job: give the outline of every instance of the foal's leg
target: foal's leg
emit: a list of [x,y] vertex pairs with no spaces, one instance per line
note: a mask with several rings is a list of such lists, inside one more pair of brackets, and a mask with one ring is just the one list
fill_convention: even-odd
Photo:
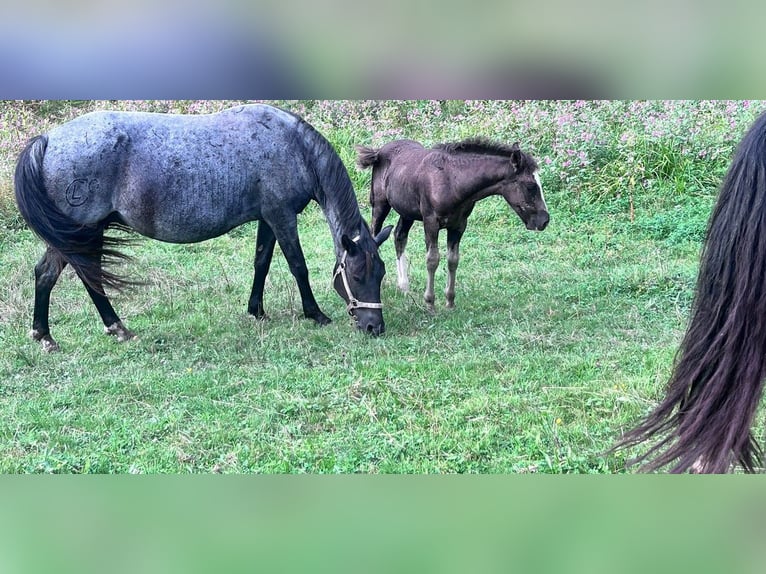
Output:
[[384,222],[391,209],[390,204],[385,199],[381,200],[376,199],[373,203],[372,210],[371,227],[373,238],[381,231]]
[[252,288],[248,306],[248,312],[257,318],[265,318],[265,312],[263,306],[263,294],[266,277],[269,271],[276,240],[274,233],[270,226],[264,221],[259,221],[258,226],[256,246],[256,251],[254,263],[254,276]]
[[35,266],[34,270],[35,280],[35,291],[32,329],[29,335],[35,340],[41,343],[42,349],[47,352],[59,351],[59,346],[50,334],[49,325],[50,294],[66,264],[66,262],[55,252],[49,246],[42,257]]
[[459,261],[459,244],[465,229],[465,225],[457,229],[448,229],[447,234],[447,282],[445,290],[446,304],[447,308],[454,308],[456,273]]
[[404,254],[408,239],[408,234],[415,220],[404,219],[400,217],[394,230],[395,249],[397,260],[397,286],[401,291],[406,292],[409,290],[408,267],[406,256]]
[[283,216],[279,219],[279,225],[270,225],[289,265],[290,270],[296,280],[302,300],[302,304],[305,317],[312,319],[319,325],[329,324],[332,320],[320,310],[310,286],[308,270],[297,232],[297,219],[295,214],[290,213]]
[[428,222],[424,219],[425,238],[427,251],[426,257],[427,277],[426,290],[425,288],[424,300],[429,310],[433,311],[435,298],[434,289],[434,276],[440,260],[440,255],[438,245],[438,238],[439,228],[437,223],[433,221]]

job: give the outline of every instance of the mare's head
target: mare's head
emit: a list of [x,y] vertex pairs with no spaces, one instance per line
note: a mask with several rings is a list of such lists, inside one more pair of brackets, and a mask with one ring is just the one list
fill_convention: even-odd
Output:
[[549,214],[544,198],[538,171],[538,165],[534,159],[520,150],[517,142],[511,147],[510,162],[511,173],[505,184],[502,195],[520,217],[528,230],[543,231],[549,222]]
[[341,241],[344,250],[334,269],[333,287],[347,303],[347,311],[355,320],[358,329],[375,336],[382,334],[385,330],[380,292],[382,280],[385,274],[385,266],[378,252],[378,248],[389,236],[392,226],[385,227],[374,239],[365,224],[362,233],[354,238],[342,234]]

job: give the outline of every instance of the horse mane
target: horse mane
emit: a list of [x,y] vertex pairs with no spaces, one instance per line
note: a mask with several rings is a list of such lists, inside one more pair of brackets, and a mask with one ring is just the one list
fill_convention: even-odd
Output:
[[506,157],[510,158],[515,151],[519,152],[522,159],[520,167],[523,169],[528,168],[530,172],[536,170],[538,166],[534,158],[520,150],[517,144],[509,145],[491,140],[483,137],[471,137],[458,142],[436,144],[431,148],[451,155],[468,154],[489,155]]
[[[361,214],[353,185],[347,170],[337,152],[330,143],[319,131],[297,114],[283,110],[297,120],[297,133],[304,137],[299,138],[304,155],[306,165],[311,167],[317,182],[315,199],[320,205],[330,221],[328,207],[337,219],[337,224],[343,223],[346,228],[359,230],[366,225]],[[335,229],[339,234],[341,229]]]

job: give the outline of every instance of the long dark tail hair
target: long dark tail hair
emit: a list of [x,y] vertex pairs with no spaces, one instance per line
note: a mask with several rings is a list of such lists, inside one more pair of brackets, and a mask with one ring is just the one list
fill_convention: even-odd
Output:
[[642,470],[654,470],[672,464],[671,472],[723,473],[728,471],[733,463],[738,463],[748,472],[754,472],[762,460],[762,452],[750,429],[761,397],[766,369],[766,198],[766,112],[757,119],[741,141],[723,183],[708,225],[689,325],[678,351],[665,398],[640,426],[627,433],[615,448],[638,445],[647,441],[657,442],[633,463],[643,463]]
[[[371,167],[373,167],[379,163],[379,150],[368,147],[367,146],[357,145],[355,148],[357,152],[357,159],[356,163],[359,168],[364,169]],[[374,186],[370,185],[369,202],[371,206],[374,202]]]
[[127,228],[114,221],[106,221],[93,226],[79,224],[58,209],[48,196],[43,177],[42,166],[48,140],[45,134],[32,139],[19,156],[14,176],[15,196],[18,208],[29,227],[66,262],[70,264],[83,281],[103,295],[104,285],[118,290],[136,283],[104,269],[102,264],[129,258],[115,248],[130,241],[125,238],[105,237],[104,232],[107,227]]

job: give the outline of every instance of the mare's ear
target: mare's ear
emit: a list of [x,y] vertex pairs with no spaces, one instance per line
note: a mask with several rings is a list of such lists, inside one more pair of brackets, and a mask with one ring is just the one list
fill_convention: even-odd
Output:
[[357,244],[350,238],[344,233],[341,238],[342,245],[349,255],[354,256],[358,252],[359,248]]
[[379,246],[385,241],[387,240],[393,228],[393,225],[389,225],[380,231],[374,239],[375,243]]
[[513,170],[516,172],[520,170],[522,162],[522,156],[518,141],[511,146],[511,155],[510,159]]

